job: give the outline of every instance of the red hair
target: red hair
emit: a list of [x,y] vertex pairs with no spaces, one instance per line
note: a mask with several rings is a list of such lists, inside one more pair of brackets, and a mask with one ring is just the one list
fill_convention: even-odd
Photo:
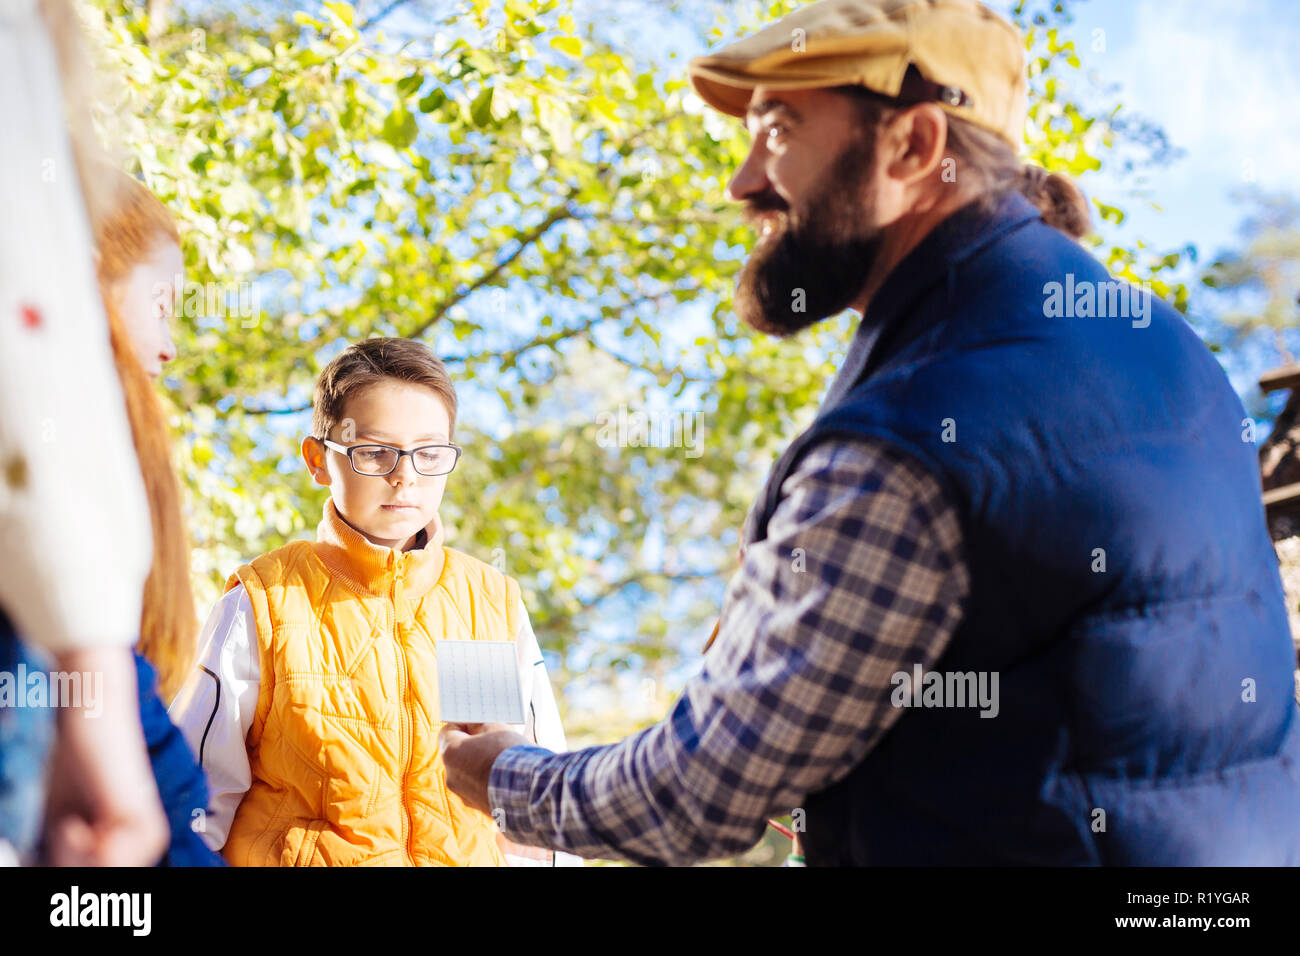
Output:
[[159,695],[166,703],[176,693],[187,674],[195,652],[197,625],[190,575],[190,549],[182,517],[180,485],[171,461],[171,441],[162,404],[150,378],[141,365],[114,301],[113,287],[146,258],[161,239],[181,243],[177,227],[164,205],[137,180],[116,172],[113,200],[107,204],[107,215],[94,225],[100,288],[108,316],[112,350],[125,395],[126,407],[149,505],[153,534],[153,563],[145,586],[138,649],[157,670]]

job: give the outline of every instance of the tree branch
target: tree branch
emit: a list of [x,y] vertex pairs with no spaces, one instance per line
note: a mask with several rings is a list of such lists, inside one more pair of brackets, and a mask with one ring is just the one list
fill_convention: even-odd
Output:
[[308,403],[307,405],[295,406],[286,408],[254,407],[246,407],[241,409],[245,415],[271,415],[294,414],[311,410],[312,406]]
[[[536,336],[504,352],[491,356],[501,360],[504,368],[515,364],[521,355],[536,348],[553,346],[567,339],[583,336],[605,319],[603,312],[574,325],[566,327],[554,332]],[[281,408],[265,406],[244,407],[240,410],[246,415],[279,415],[296,414],[310,410],[312,406],[307,404]],[[656,294],[649,294],[625,301],[619,305],[619,309],[628,309],[672,296],[671,292]],[[472,357],[467,355],[448,355],[441,357],[444,363],[464,364]]]
[[662,367],[656,368],[636,362],[623,356],[593,340],[595,347],[619,363],[631,369],[642,371],[654,376],[657,383],[662,385],[672,378],[673,372]]
[[[583,337],[595,326],[606,320],[602,307],[602,313],[591,317],[577,325],[565,327],[555,332],[536,336],[532,339],[507,351],[487,356],[501,360],[503,369],[515,365],[520,356],[526,352],[539,347],[552,347],[570,338]],[[624,301],[617,306],[621,310],[626,310],[672,297],[672,291],[655,294],[648,294]],[[444,363],[452,362],[464,364],[470,360],[471,356],[465,355],[442,356]]]
[[555,224],[566,219],[574,218],[574,213],[569,207],[573,192],[568,196],[562,204],[551,211],[539,224],[518,240],[518,247],[481,276],[450,295],[437,306],[431,316],[403,337],[414,339],[419,338],[446,315],[451,308],[465,299],[478,289],[490,283],[526,250],[541,238]]
[[[553,333],[538,336],[508,351],[488,356],[502,361],[502,369],[515,365],[519,357],[526,352],[539,347],[552,347],[562,341],[572,338],[582,336],[597,324],[603,320],[604,316],[598,316],[589,319],[576,326],[567,327]],[[463,364],[469,361],[472,356],[464,355],[442,356],[443,363],[458,363]]]
[[410,2],[410,0],[391,0],[391,2],[376,14],[368,18],[355,28],[358,33],[378,23],[388,16],[396,10]]

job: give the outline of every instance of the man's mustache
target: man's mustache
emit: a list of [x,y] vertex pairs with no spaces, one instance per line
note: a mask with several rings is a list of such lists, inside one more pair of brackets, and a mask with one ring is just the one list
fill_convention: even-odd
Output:
[[789,204],[777,194],[773,192],[767,192],[747,199],[744,214],[747,221],[752,225],[756,225],[758,220],[765,215],[772,212],[789,213]]

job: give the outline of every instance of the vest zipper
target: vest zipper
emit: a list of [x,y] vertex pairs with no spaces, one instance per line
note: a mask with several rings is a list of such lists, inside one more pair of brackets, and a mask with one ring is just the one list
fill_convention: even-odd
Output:
[[411,813],[407,798],[411,753],[412,749],[408,743],[409,725],[406,700],[409,694],[410,684],[405,647],[398,630],[400,626],[396,607],[399,573],[394,580],[392,606],[390,613],[391,630],[396,644],[399,667],[399,696],[401,700],[399,708],[399,764],[401,768],[400,795],[402,810],[402,846],[408,865],[414,865],[411,843],[413,826]]

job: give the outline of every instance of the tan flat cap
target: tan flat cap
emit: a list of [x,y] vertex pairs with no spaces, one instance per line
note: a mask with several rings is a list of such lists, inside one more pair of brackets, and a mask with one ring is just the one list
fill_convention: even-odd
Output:
[[687,73],[695,90],[710,106],[730,115],[744,117],[753,87],[764,85],[779,89],[807,89],[856,84],[886,96],[899,97],[910,64],[933,86],[932,99],[948,112],[1002,136],[1018,150],[1023,142],[1027,87],[1022,35],[1016,27],[974,0],[819,0],[743,39],[690,62]]

